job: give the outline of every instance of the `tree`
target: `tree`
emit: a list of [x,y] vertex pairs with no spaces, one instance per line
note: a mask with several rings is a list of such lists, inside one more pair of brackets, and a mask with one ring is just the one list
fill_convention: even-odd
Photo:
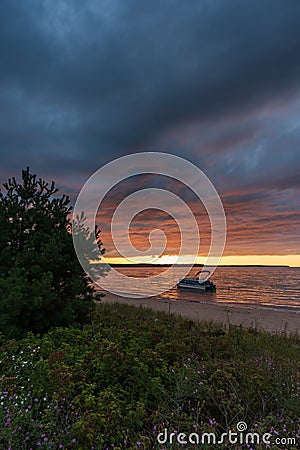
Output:
[[[6,337],[22,337],[27,331],[38,332],[44,332],[54,326],[65,326],[83,323],[89,316],[93,309],[93,288],[77,259],[71,236],[72,224],[69,217],[71,210],[69,197],[65,195],[58,197],[54,182],[50,184],[30,172],[28,168],[22,171],[22,182],[18,183],[14,177],[4,184],[5,194],[0,193],[0,330]],[[96,234],[97,245],[103,255],[104,252],[98,230]],[[89,232],[85,230],[86,235],[91,239]]]

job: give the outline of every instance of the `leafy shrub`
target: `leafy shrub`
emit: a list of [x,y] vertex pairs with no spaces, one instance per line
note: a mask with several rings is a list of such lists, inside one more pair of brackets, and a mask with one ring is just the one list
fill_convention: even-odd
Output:
[[[165,428],[171,431],[188,433],[193,432],[201,433],[214,431],[219,435],[228,428],[234,430],[238,421],[246,421],[248,429],[262,433],[269,432],[274,436],[297,437],[299,425],[299,342],[298,337],[274,336],[233,327],[227,330],[217,325],[193,322],[148,310],[125,306],[100,304],[94,317],[94,327],[86,325],[83,329],[60,328],[50,331],[41,337],[31,334],[19,341],[12,340],[2,343],[0,368],[1,382],[0,447],[15,449],[45,448],[84,449],[125,449],[129,448],[162,449],[157,440],[157,434]],[[173,443],[165,448],[178,449],[180,445]],[[216,448],[213,444],[205,444],[202,449]]]

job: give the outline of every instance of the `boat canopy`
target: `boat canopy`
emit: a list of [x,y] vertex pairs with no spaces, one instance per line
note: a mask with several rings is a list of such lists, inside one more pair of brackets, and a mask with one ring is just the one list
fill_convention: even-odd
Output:
[[[211,273],[211,271],[207,270],[201,270],[196,273],[195,278],[198,277],[199,280],[204,281],[208,279]],[[205,275],[200,277],[200,273],[201,275],[205,274],[209,274],[207,276]]]

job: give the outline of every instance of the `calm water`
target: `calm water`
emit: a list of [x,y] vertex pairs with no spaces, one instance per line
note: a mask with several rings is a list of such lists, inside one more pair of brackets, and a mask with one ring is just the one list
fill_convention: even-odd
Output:
[[[206,293],[182,289],[177,289],[176,285],[177,279],[174,280],[174,287],[160,295],[162,297],[171,299],[174,301],[183,301],[223,303],[233,305],[288,309],[300,312],[300,268],[284,268],[266,267],[262,268],[254,267],[221,267],[216,270],[211,278],[217,286],[217,293]],[[167,268],[149,267],[138,268],[123,267],[116,269],[120,272],[130,278],[117,289],[119,293],[126,293],[127,282],[132,291],[133,286],[137,291],[143,282],[143,278],[159,274],[165,272]],[[196,268],[191,271],[192,276],[200,269]],[[168,281],[167,274],[163,279],[162,284]]]

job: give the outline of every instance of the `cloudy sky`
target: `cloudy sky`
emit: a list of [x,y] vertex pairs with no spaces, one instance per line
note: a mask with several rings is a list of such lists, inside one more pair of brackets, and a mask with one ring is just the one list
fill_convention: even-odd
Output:
[[[300,0],[190,0],[186,2],[178,0],[93,0],[1,0],[0,5],[0,147],[1,157],[0,178],[3,183],[8,176],[19,174],[27,165],[41,177],[55,180],[60,188],[74,199],[85,181],[94,171],[115,158],[141,151],[165,151],[184,157],[201,168],[213,182],[223,201],[228,223],[228,236],[225,255],[273,255],[273,263],[300,264]],[[117,256],[106,233],[113,202],[108,200],[100,213],[104,241],[111,256]],[[170,234],[168,254],[176,253],[178,230],[170,218],[157,214],[159,220]],[[145,226],[145,215],[140,215],[133,230],[138,242],[155,224],[151,213],[148,230]],[[155,180],[136,179],[135,186],[153,184]],[[262,256],[255,256],[257,262],[263,262]],[[195,200],[190,198],[191,208]]]

